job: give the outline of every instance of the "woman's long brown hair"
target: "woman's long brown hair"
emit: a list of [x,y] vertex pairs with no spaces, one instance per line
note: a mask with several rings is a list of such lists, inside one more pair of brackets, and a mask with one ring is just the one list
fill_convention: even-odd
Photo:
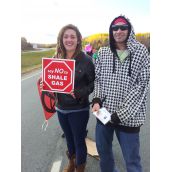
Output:
[[71,29],[75,31],[76,33],[78,43],[74,54],[72,58],[76,56],[81,52],[82,48],[82,36],[78,28],[75,26],[71,24],[67,24],[69,25],[64,26],[60,31],[58,35],[57,42],[57,47],[56,51],[57,51],[56,57],[59,58],[63,58],[63,60],[66,56],[66,50],[63,44],[63,37],[64,33],[67,29]]

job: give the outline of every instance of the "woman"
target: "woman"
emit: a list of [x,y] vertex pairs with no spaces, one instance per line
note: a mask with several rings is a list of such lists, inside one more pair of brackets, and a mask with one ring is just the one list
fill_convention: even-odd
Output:
[[69,160],[69,164],[62,172],[74,172],[76,169],[76,172],[84,172],[85,167],[86,163],[87,151],[85,140],[86,134],[86,129],[89,117],[89,94],[93,92],[94,84],[95,74],[93,62],[92,62],[90,57],[83,52],[82,51],[82,37],[77,27],[71,24],[70,24],[63,27],[59,33],[58,37],[57,48],[57,53],[56,58],[67,59],[75,59],[75,69],[74,90],[70,94],[56,93],[57,102],[57,112],[60,124],[65,136],[67,143],[67,149],[68,147],[67,155]]

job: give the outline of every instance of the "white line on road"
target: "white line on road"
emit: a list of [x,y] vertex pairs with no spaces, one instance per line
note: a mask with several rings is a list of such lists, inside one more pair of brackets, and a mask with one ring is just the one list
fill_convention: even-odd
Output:
[[61,161],[55,161],[53,164],[52,169],[51,167],[51,172],[56,172],[60,171],[60,169]]
[[29,76],[25,78],[22,79],[21,82],[31,78],[41,73],[41,71],[37,73]]

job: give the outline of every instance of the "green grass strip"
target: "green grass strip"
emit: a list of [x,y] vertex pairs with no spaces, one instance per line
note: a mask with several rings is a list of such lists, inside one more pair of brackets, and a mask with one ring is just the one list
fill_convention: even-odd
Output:
[[39,68],[41,67],[42,63],[42,58],[45,57],[50,58],[54,55],[55,51],[55,49],[51,49],[51,50],[39,52],[22,52],[21,55],[21,72],[23,73],[28,72],[34,69]]

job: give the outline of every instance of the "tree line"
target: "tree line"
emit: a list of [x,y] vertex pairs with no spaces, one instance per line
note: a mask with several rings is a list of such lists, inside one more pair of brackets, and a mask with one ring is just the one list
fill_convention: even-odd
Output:
[[[104,46],[108,46],[109,44],[109,34],[107,33],[103,33],[98,34],[95,34],[90,36],[83,39],[83,47],[88,44],[89,44],[93,45],[91,46],[98,50],[100,47]],[[136,39],[143,44],[149,49],[150,49],[150,33],[139,33],[137,34],[136,35]]]
[[35,49],[33,45],[35,44],[36,46],[36,48],[51,48],[56,47],[56,43],[54,44],[45,44],[31,43],[26,41],[28,40],[24,37],[21,37],[21,50],[23,51],[30,50],[34,50]]
[[22,51],[27,50],[33,50],[33,47],[31,43],[27,42],[27,39],[25,37],[21,37],[21,49]]
[[[97,33],[99,34],[94,34],[89,36],[85,38],[84,37],[82,43],[83,49],[87,44],[91,44],[93,48],[97,50],[101,47],[104,46],[108,46],[109,44],[109,34],[107,33]],[[146,46],[148,49],[149,51],[150,49],[150,33],[140,33],[136,34],[136,39]],[[22,51],[27,50],[33,50],[33,44],[29,43],[25,37],[22,37],[21,40],[21,49]],[[52,44],[37,44],[37,48],[52,48],[56,47],[56,43]]]

